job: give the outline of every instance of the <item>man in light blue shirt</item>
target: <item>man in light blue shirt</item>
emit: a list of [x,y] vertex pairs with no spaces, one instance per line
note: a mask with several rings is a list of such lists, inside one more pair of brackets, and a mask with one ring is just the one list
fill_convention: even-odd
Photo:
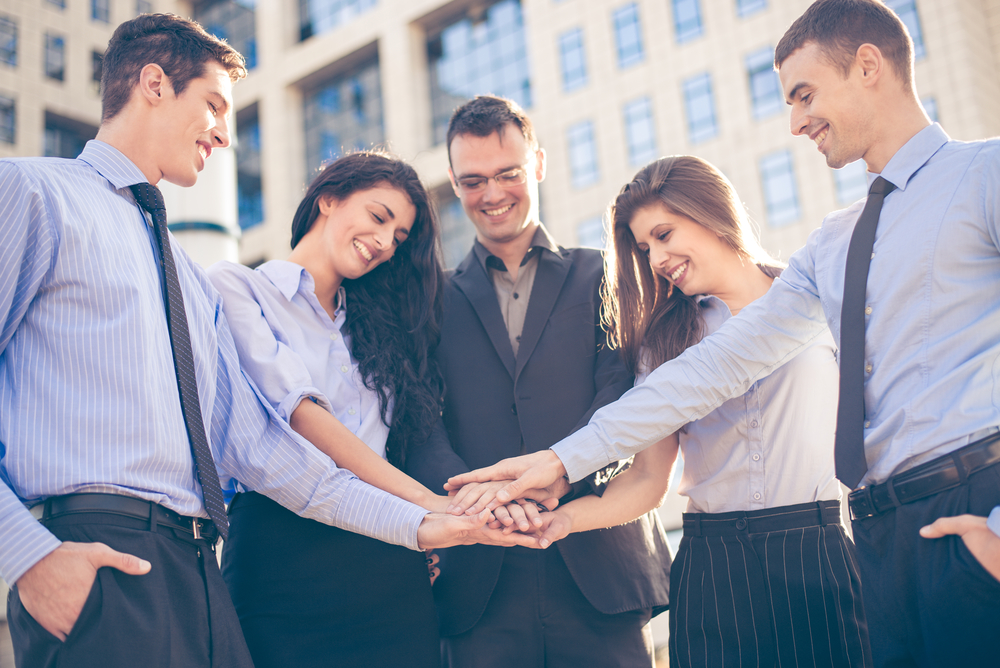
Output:
[[[864,447],[867,471],[851,501],[870,636],[876,665],[990,665],[997,660],[993,634],[1000,623],[1000,301],[1000,141],[956,142],[929,120],[918,102],[912,74],[912,44],[900,20],[878,0],[820,0],[795,22],[778,45],[775,60],[791,114],[791,131],[812,139],[833,168],[864,158],[873,181],[878,174],[896,188],[885,197],[877,228],[865,300]],[[480,479],[522,477],[497,495],[501,500],[564,474],[572,481],[611,461],[627,457],[706,414],[788,360],[819,335],[826,323],[838,341],[848,245],[865,201],[829,215],[767,294],[698,345],[654,371],[646,382],[595,414],[589,425],[544,452],[453,479],[458,484]]]
[[[102,85],[103,121],[97,137],[76,160],[16,159],[0,161],[0,576],[13,585],[8,618],[18,665],[129,666],[250,666],[250,659],[215,558],[215,525],[208,520],[182,412],[150,220],[137,205],[129,185],[165,181],[192,186],[212,151],[230,145],[231,85],[245,74],[241,55],[188,20],[162,15],[143,15],[118,27],[106,53]],[[268,495],[301,515],[414,549],[479,540],[483,517],[466,524],[456,517],[427,515],[423,509],[364,484],[300,438],[261,399],[242,372],[220,299],[204,272],[171,243],[190,334],[194,372],[207,439],[224,488],[239,484]],[[34,506],[45,522],[40,524],[26,506]]]

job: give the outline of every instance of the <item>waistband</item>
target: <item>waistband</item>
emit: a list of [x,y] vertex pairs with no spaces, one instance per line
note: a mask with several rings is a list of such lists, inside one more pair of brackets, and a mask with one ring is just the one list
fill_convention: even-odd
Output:
[[836,499],[771,508],[755,511],[736,511],[724,513],[683,513],[683,526],[684,536],[719,536],[762,533],[818,526],[837,525],[841,523],[840,502]]

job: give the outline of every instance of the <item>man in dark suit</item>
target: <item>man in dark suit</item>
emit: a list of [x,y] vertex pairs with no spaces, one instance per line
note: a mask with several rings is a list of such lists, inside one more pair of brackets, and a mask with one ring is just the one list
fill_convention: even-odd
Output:
[[[447,385],[443,425],[427,443],[410,451],[407,467],[410,473],[436,490],[451,476],[515,455],[543,450],[585,424],[596,409],[618,398],[633,382],[616,352],[608,349],[600,321],[600,287],[604,264],[599,250],[558,248],[538,219],[538,184],[545,176],[545,152],[538,147],[530,121],[513,101],[484,95],[460,107],[452,117],[447,138],[453,188],[478,233],[472,250],[445,284],[445,310],[438,359]],[[653,665],[649,619],[667,605],[670,558],[662,525],[654,511],[637,521],[624,526],[570,535],[548,551],[473,545],[443,551],[440,574],[434,587],[441,625],[446,666],[649,666]],[[570,494],[600,493],[614,466],[577,485]],[[514,507],[509,512],[523,529],[534,513]]]

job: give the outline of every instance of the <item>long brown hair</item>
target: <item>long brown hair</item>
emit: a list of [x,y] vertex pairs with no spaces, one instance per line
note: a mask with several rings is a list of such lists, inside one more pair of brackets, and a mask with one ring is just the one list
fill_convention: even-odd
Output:
[[[744,260],[756,264],[769,276],[776,277],[783,265],[772,258],[761,247],[732,185],[718,169],[703,159],[692,156],[669,156],[657,160],[642,168],[620,192],[608,211],[611,246],[605,256],[605,282],[602,290],[603,304],[602,316],[612,346],[620,348],[626,365],[634,373],[642,366],[652,369],[680,354],[704,336],[704,325],[695,296],[672,290],[667,280],[653,273],[647,254],[640,249],[630,228],[633,217],[642,209],[660,206],[674,214],[683,216],[716,233]],[[647,355],[639,359],[644,347]]]

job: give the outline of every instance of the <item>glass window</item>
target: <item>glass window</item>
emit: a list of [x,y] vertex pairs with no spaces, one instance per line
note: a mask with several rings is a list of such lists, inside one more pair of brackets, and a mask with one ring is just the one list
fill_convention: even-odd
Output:
[[257,66],[255,23],[255,10],[256,0],[209,0],[198,5],[194,15],[195,20],[205,27],[206,31],[221,39],[224,39],[244,56],[248,70]]
[[799,205],[797,199],[797,190],[793,165],[790,153],[786,150],[773,153],[761,158],[760,163],[761,180],[767,209],[768,221],[772,227],[780,227],[785,226],[797,220],[800,215]]
[[51,157],[76,158],[82,151],[87,142],[95,137],[97,133],[97,128],[80,122],[58,116],[46,111],[45,116],[44,145],[44,156]]
[[578,224],[576,230],[578,246],[604,249],[606,240],[603,219],[600,215],[585,220]]
[[676,38],[678,42],[684,42],[702,35],[703,31],[699,0],[673,0],[673,8]]
[[14,100],[0,94],[0,142],[10,144],[14,144],[16,140],[16,105]]
[[0,16],[0,62],[13,66],[17,66],[17,40],[18,36],[17,25],[13,20],[6,17]]
[[930,120],[934,122],[940,122],[937,103],[935,97],[930,96],[920,99],[921,103]]
[[767,0],[736,0],[736,7],[737,15],[741,17],[745,17],[755,13],[764,9],[767,7]]
[[92,69],[91,83],[95,86],[99,95],[100,92],[100,87],[103,71],[103,53],[96,51],[92,51],[92,57],[91,61]]
[[136,5],[136,14],[153,13],[152,1],[148,0],[137,0]]
[[886,0],[885,4],[897,14],[906,27],[913,42],[915,60],[919,60],[925,57],[926,53],[922,33],[921,23],[918,14],[915,0]]
[[65,74],[65,45],[64,38],[60,36],[50,34],[46,34],[45,39],[44,65],[45,75],[50,78],[63,81]]
[[235,152],[237,165],[238,217],[241,229],[246,229],[260,224],[264,218],[261,171],[261,149],[259,117],[255,110],[250,114],[241,114],[237,123],[237,141]]
[[624,105],[624,119],[630,165],[643,165],[657,157],[657,152],[654,125],[652,114],[651,103],[648,97],[642,97]]
[[717,136],[718,130],[714,106],[714,99],[710,76],[707,72],[685,80],[682,84],[686,110],[688,119],[689,139],[691,143],[701,142]]
[[106,23],[110,22],[110,12],[109,8],[110,0],[91,0],[91,16],[93,20]]
[[753,114],[756,119],[762,119],[778,113],[785,106],[779,78],[773,66],[774,52],[772,48],[766,47],[748,55],[745,60],[748,75]]
[[65,9],[66,5],[66,0],[48,0],[48,3],[60,9]]
[[315,170],[346,151],[369,148],[384,141],[384,135],[379,64],[372,62],[353,71],[331,79],[304,95],[304,116],[307,169],[309,180],[315,175]]
[[531,106],[531,91],[521,4],[516,0],[503,0],[488,7],[482,17],[475,21],[467,17],[447,25],[439,31],[428,33],[428,63],[430,76],[433,134],[434,143],[440,143],[445,140],[450,117],[456,108],[476,95],[490,93],[512,99],[525,108]]
[[643,60],[643,49],[639,16],[637,4],[632,3],[613,11],[613,21],[617,47],[619,67],[624,69]]
[[849,204],[866,196],[868,188],[866,163],[862,160],[858,160],[839,169],[833,170],[837,200],[841,204]]
[[586,63],[583,41],[582,29],[576,28],[560,35],[559,42],[560,58],[563,78],[564,90],[568,92],[584,86],[587,82]]
[[474,226],[468,219],[460,201],[449,185],[438,189],[432,194],[440,223],[444,265],[448,268],[454,268],[461,262],[472,246],[476,231]]
[[300,22],[300,31],[299,40],[303,41],[314,35],[325,32],[350,21],[359,15],[375,7],[377,0],[299,0]]
[[577,189],[581,189],[598,182],[599,178],[599,171],[593,125],[591,121],[587,120],[575,124],[569,127],[567,132],[572,186]]

